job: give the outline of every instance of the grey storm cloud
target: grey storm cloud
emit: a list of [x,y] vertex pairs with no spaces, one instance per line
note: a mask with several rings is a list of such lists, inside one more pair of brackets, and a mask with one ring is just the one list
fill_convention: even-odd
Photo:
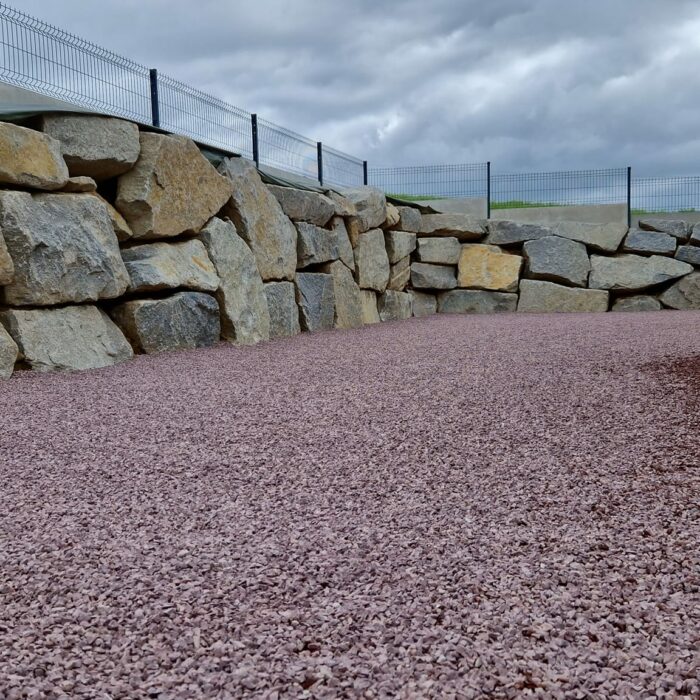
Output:
[[15,0],[8,4],[292,129],[381,166],[490,161],[500,171],[549,170],[632,165],[638,174],[700,174],[700,3],[696,0],[426,0],[259,0],[255,2],[212,0],[59,0]]

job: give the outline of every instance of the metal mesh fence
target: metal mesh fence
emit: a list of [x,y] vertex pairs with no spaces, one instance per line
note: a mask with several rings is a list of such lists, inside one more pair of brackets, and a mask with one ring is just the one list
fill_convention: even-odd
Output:
[[684,177],[652,177],[636,178],[632,179],[631,198],[631,204],[632,212],[638,214],[672,212],[689,212],[700,211],[700,176],[688,176]]
[[258,118],[258,133],[260,162],[293,173],[314,179],[318,178],[317,143],[314,141],[294,132],[260,118]]
[[385,168],[371,168],[368,172],[369,184],[383,190],[388,194],[402,198],[414,199],[427,198],[487,198],[488,178],[488,163],[478,163],[476,164],[466,164]]
[[324,183],[331,185],[342,186],[362,186],[364,183],[364,165],[363,161],[324,145],[323,148],[323,165]]

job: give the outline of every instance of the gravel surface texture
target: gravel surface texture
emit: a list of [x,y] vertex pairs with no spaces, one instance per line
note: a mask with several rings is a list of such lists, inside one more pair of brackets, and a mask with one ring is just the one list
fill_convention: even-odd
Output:
[[446,316],[310,335],[244,348],[232,346],[142,357],[110,369],[70,374],[18,373],[0,389],[0,698],[504,698],[508,697],[609,698],[700,697],[700,312],[667,312],[639,314]]

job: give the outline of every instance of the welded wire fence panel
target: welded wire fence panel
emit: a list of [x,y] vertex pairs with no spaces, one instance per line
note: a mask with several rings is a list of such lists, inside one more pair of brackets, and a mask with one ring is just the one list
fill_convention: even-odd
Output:
[[488,187],[488,164],[484,163],[387,168],[370,168],[368,174],[369,184],[382,190],[388,194],[402,198],[486,198]]
[[632,183],[632,189],[631,206],[633,213],[691,212],[700,210],[700,176],[689,176],[685,177],[655,177],[633,178]]
[[0,81],[83,107],[141,122],[149,122],[151,113],[148,70],[142,66],[0,3]]
[[166,76],[158,74],[158,88],[160,119],[160,127],[168,131],[188,136],[198,142],[224,150],[234,152],[249,158],[252,158],[252,144],[251,115],[245,111]]
[[258,123],[258,133],[260,160],[261,164],[267,165],[317,180],[318,174],[317,143],[294,132],[259,118]]
[[349,187],[355,187],[364,185],[364,166],[363,161],[343,153],[327,146],[323,145],[323,177],[324,183],[332,186]]

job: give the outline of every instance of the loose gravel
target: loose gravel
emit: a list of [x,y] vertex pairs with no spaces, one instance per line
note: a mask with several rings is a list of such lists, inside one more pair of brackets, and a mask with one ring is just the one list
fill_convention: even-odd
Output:
[[700,312],[638,314],[447,316],[297,337],[248,348],[221,345],[211,349],[143,357],[109,369],[71,374],[18,373],[0,389],[0,698],[503,698],[507,697],[598,698],[700,697],[700,443],[698,436],[700,381]]

